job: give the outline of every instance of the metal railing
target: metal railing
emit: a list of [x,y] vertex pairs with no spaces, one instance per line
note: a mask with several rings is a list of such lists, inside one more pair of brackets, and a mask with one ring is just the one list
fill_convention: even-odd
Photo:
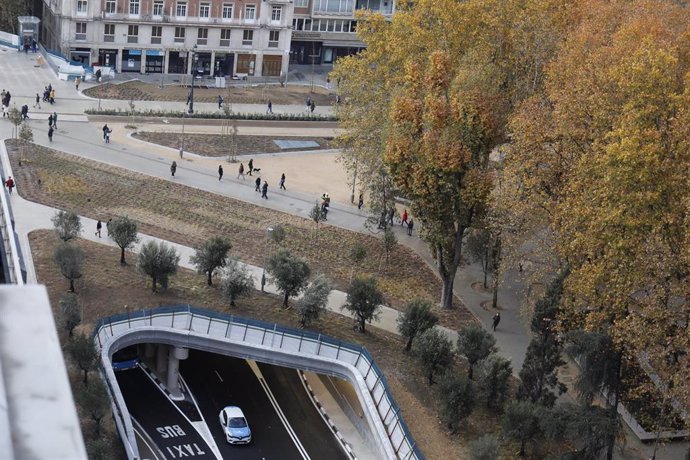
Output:
[[[415,443],[390,392],[385,376],[365,347],[341,341],[321,334],[294,329],[262,321],[238,317],[187,305],[177,305],[116,315],[99,320],[95,328],[94,339],[101,350],[105,349],[106,353],[102,353],[105,374],[110,378],[114,377],[108,354],[117,350],[110,350],[110,345],[118,339],[136,331],[142,332],[149,328],[159,332],[165,330],[185,335],[180,342],[181,346],[190,346],[190,335],[205,336],[216,341],[241,345],[255,350],[282,352],[283,356],[292,356],[311,359],[321,364],[334,367],[333,372],[338,373],[338,367],[348,368],[356,376],[348,379],[372,408],[372,420],[380,428],[387,438],[382,440],[389,457],[403,459],[425,459]],[[117,425],[123,439],[136,447],[131,422],[120,393],[110,386],[111,391],[118,408],[114,415],[121,418]]]

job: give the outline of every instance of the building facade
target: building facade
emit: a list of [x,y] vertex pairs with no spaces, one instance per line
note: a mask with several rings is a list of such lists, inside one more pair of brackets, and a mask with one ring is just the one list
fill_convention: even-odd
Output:
[[117,72],[186,74],[191,73],[208,76],[263,76],[278,77],[287,72],[291,35],[293,2],[286,0],[44,0],[41,41],[47,49],[59,50],[71,60],[89,65],[113,66]]
[[366,8],[389,17],[395,12],[394,0],[44,0],[41,21],[41,41],[47,49],[60,51],[71,60],[85,64],[114,67],[117,72],[186,74],[193,73],[208,76],[255,76],[278,77],[286,74],[289,64],[332,64],[339,57],[356,53],[364,46],[356,35],[355,11]]

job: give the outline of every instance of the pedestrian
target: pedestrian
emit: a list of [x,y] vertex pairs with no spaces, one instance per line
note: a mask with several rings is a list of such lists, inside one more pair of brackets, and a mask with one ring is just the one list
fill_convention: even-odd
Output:
[[218,169],[219,181],[221,181],[223,174],[223,170],[222,165],[219,165]]
[[312,115],[313,114],[315,109],[315,105],[314,101],[311,101],[310,107],[310,111]]
[[110,238],[111,234],[111,226],[112,218],[108,218],[110,219],[106,222],[107,234]]
[[264,183],[262,187],[262,192],[261,197],[267,199],[267,193],[268,185],[267,181],[264,181]]
[[177,166],[176,161],[173,161],[171,165],[170,169],[172,176],[173,177],[174,177],[176,172]]
[[109,128],[106,122],[102,128],[103,134],[103,138],[105,142],[107,132],[108,134]]
[[387,219],[388,224],[392,227],[394,224],[393,219],[394,221],[395,211],[395,207],[391,207],[388,212]]
[[219,93],[217,100],[218,105],[218,109],[219,111],[222,110],[222,105],[224,101],[221,95]]
[[257,177],[255,181],[255,191],[258,192],[260,191],[261,184],[261,180],[260,177]]
[[407,211],[408,210],[404,209],[401,219],[401,226],[406,225],[407,225],[408,216]]
[[248,175],[252,176],[253,166],[253,159],[250,159],[248,163]]
[[10,196],[11,195],[15,184],[13,179],[12,176],[9,176],[7,180],[5,181],[5,185],[6,185],[9,191]]
[[326,85],[327,89],[330,89],[330,77],[327,77],[326,81]]
[[410,235],[411,237],[414,226],[414,221],[412,217],[410,217],[409,220],[407,228],[407,233],[409,237]]
[[34,38],[32,41],[32,52],[35,53],[37,52],[37,42]]
[[0,93],[0,99],[3,103],[6,95],[6,89],[5,91],[4,87]]
[[48,102],[49,100],[49,92],[48,87],[45,87],[43,94],[43,102]]
[[54,112],[53,115],[53,126],[56,131],[57,129],[57,120],[58,116],[56,112]]
[[51,113],[48,118],[49,126],[49,128],[52,128],[53,124],[53,116]]
[[29,108],[26,104],[21,107],[21,116],[22,120],[25,120],[29,118],[28,113]]
[[95,73],[96,81],[99,82],[101,81],[101,76],[102,74],[101,69],[97,69]]
[[360,193],[359,196],[358,205],[358,209],[361,210],[363,206],[364,202],[363,195],[363,193]]
[[7,117],[5,116],[9,117],[8,110],[7,106],[3,104],[2,106],[3,118]]
[[495,332],[501,320],[501,317],[499,312],[497,312],[493,317],[493,331]]
[[5,96],[5,101],[4,106],[5,104],[8,108],[9,107],[11,99],[11,96],[10,91],[7,91],[6,95]]
[[40,102],[40,97],[39,93],[36,93],[35,103],[33,107],[36,108],[41,109]]
[[184,150],[182,146],[179,149],[179,156],[181,160],[183,157]]
[[310,96],[309,95],[306,99],[306,110],[308,113],[311,107],[312,101]]
[[286,190],[285,184],[285,180],[286,178],[285,173],[282,173],[279,183],[279,188],[283,190]]
[[98,220],[96,226],[96,230],[95,235],[101,238],[102,221]]
[[77,76],[75,80],[75,87],[77,92],[79,90],[79,86],[81,82],[81,77],[79,76]]
[[49,94],[49,101],[51,105],[55,103],[55,90],[53,89],[51,89]]
[[52,126],[50,127],[49,128],[48,133],[49,141],[52,142],[53,140],[53,136],[54,130]]
[[103,131],[103,138],[105,143],[110,143],[110,134],[112,131],[107,125],[106,123],[102,129]]
[[237,178],[238,180],[240,177],[244,180],[246,180],[244,172],[244,167],[243,163],[240,163],[239,170],[239,172]]
[[267,113],[271,113],[272,115],[272,102],[269,98],[267,105]]

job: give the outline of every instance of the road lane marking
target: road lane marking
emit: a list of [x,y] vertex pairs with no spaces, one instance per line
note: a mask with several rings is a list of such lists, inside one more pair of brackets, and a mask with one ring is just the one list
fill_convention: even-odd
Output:
[[304,460],[311,460],[307,452],[289,423],[263,376],[258,366],[254,360],[248,360],[246,361],[256,376],[274,408],[276,412],[298,450]]
[[221,383],[224,382],[224,381],[220,375],[217,370],[214,370],[214,371],[218,378]]

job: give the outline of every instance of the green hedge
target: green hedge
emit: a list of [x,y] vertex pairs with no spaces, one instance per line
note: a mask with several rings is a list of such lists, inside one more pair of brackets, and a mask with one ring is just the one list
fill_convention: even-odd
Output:
[[[326,116],[315,114],[289,114],[277,113],[273,114],[261,113],[232,113],[227,116],[223,113],[196,113],[192,114],[184,114],[184,118],[205,119],[227,119],[250,120],[269,120],[292,121],[338,121],[338,117],[333,115]],[[143,111],[137,110],[133,112],[119,108],[117,109],[88,109],[84,112],[89,115],[149,117],[182,118],[184,113],[180,111],[175,111],[155,110],[151,109]]]

